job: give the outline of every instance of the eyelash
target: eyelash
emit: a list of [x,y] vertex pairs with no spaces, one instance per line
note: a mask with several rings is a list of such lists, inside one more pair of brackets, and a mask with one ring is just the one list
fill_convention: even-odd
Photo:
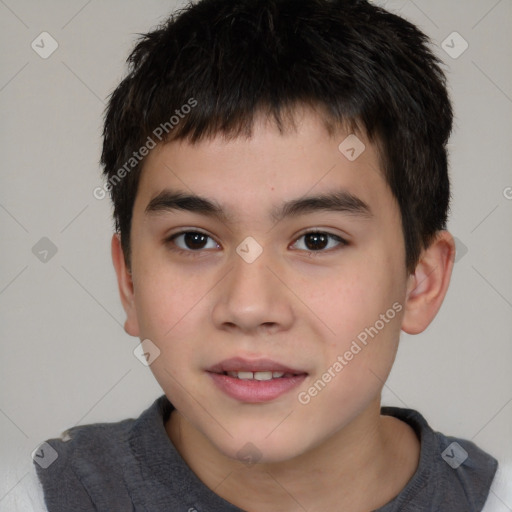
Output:
[[[327,249],[328,250],[323,249],[314,251],[312,250],[299,250],[307,253],[311,257],[317,257],[322,255],[322,253],[327,253],[329,254],[344,247],[350,245],[347,241],[339,236],[331,233],[319,230],[312,230],[301,234],[295,241],[294,244],[300,239],[308,235],[315,234],[320,234],[325,235],[329,238],[338,242],[338,244],[335,248]],[[191,234],[200,234],[205,236],[212,240],[214,239],[202,231],[194,230],[187,230],[178,232],[172,235],[165,240],[165,245],[174,245],[171,249],[175,253],[184,255],[188,257],[199,257],[206,249],[190,250],[192,249],[187,250],[175,247],[175,246],[174,240],[182,235]]]

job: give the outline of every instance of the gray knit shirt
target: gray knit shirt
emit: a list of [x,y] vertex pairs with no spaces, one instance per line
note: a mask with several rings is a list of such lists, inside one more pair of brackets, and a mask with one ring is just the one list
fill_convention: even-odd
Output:
[[[113,512],[243,512],[214,493],[197,478],[176,450],[165,431],[165,423],[174,408],[164,394],[136,419],[128,419],[115,423],[102,423],[75,427],[66,432],[68,440],[54,439],[46,441],[57,453],[57,458],[45,469],[36,463],[37,474],[44,490],[45,501],[49,512],[75,512],[90,511]],[[399,495],[376,512],[481,512],[497,467],[497,461],[470,441],[445,436],[432,430],[422,416],[414,410],[382,406],[382,414],[394,416],[412,426],[421,442],[420,462],[416,472]]]

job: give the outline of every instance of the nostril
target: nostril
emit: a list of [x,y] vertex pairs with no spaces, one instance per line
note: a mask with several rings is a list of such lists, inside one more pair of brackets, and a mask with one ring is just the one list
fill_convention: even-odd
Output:
[[270,334],[270,331],[275,330],[275,329],[277,325],[275,322],[264,322],[266,323],[262,323],[263,330],[269,334]]

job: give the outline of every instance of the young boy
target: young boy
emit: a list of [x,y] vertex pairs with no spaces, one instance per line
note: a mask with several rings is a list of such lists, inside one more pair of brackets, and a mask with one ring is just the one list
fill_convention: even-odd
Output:
[[420,334],[436,316],[449,286],[455,252],[453,239],[446,229],[449,194],[446,145],[452,126],[452,111],[442,72],[425,35],[408,22],[364,1],[318,0],[202,0],[178,13],[165,24],[142,38],[130,56],[130,72],[113,93],[106,113],[102,162],[113,203],[117,231],[112,240],[112,252],[128,333],[141,339],[141,352],[165,393],[136,420],[75,427],[49,443],[58,456],[49,467],[36,466],[48,511],[325,511],[483,511],[497,470],[497,461],[471,442],[435,433],[417,411],[380,405],[380,394],[394,360],[401,331]]

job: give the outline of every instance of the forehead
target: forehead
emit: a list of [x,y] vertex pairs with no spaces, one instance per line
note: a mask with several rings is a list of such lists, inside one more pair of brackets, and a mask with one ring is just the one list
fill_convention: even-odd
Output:
[[324,195],[340,190],[368,206],[371,211],[394,208],[394,199],[380,169],[380,160],[377,148],[362,133],[354,134],[342,127],[330,134],[319,116],[308,110],[295,118],[295,127],[281,132],[274,122],[262,116],[256,119],[251,136],[227,137],[220,135],[194,143],[187,140],[177,140],[156,146],[146,158],[140,180],[136,203],[136,210],[144,211],[153,199],[166,190],[212,199],[232,222],[266,216],[274,219],[282,204],[301,197]]

